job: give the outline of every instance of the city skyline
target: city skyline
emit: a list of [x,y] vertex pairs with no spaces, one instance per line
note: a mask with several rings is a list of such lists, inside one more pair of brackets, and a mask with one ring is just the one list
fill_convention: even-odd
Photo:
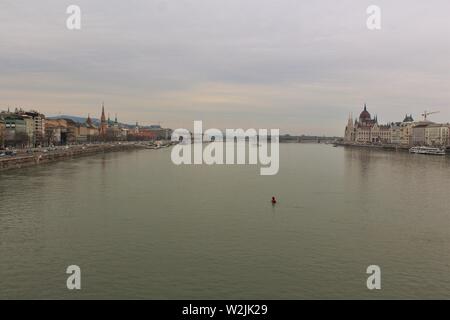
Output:
[[[137,119],[137,121],[131,122],[118,121],[118,114],[116,113],[112,117],[110,112],[104,112],[104,101],[100,106],[100,114],[96,116],[96,113],[89,113],[86,115],[63,113],[56,115],[55,114],[45,115],[47,119],[61,119],[68,118],[80,123],[84,123],[91,120],[96,121],[99,125],[102,121],[103,112],[107,121],[108,122],[116,122],[131,127],[139,126],[140,127],[161,127],[162,121],[155,122],[149,121],[145,121],[145,119]],[[424,111],[427,115],[432,115],[436,117],[435,121],[442,124],[448,124],[450,123],[447,119],[443,119],[438,115],[434,114],[441,114],[441,111],[431,112],[425,110],[416,116],[406,113],[403,118],[417,119],[411,121],[414,123],[419,123],[423,121],[430,121],[430,119],[424,119]],[[0,108],[0,113],[33,112],[39,112],[41,111],[32,108],[20,107],[8,108]],[[388,119],[382,124],[389,125],[401,122],[402,121]],[[304,133],[294,133],[285,131],[281,134],[308,135]],[[349,118],[353,119],[355,113],[352,111],[347,116],[347,122]],[[340,137],[345,135],[345,131],[344,134],[336,134],[335,137]],[[366,103],[362,106],[365,110],[367,107]],[[325,134],[320,134],[320,133],[315,136],[325,136]],[[375,113],[375,118],[378,118],[379,114]],[[221,130],[225,130],[227,128],[218,128]],[[435,123],[433,120],[431,123]],[[189,125],[187,127],[189,131]]]
[[424,110],[440,110],[439,120],[448,121],[450,117],[448,88],[450,81],[448,73],[450,46],[446,40],[450,34],[446,13],[450,7],[446,1],[437,1],[433,8],[421,3],[377,1],[382,10],[382,29],[374,32],[366,28],[366,8],[372,3],[368,1],[343,1],[338,7],[334,2],[322,0],[316,3],[279,2],[201,1],[136,3],[132,9],[119,3],[109,7],[107,1],[77,1],[82,10],[82,29],[70,32],[65,26],[67,2],[45,1],[35,4],[22,1],[3,1],[0,5],[0,36],[3,40],[0,44],[0,107],[35,109],[49,116],[61,114],[98,117],[98,105],[104,100],[112,115],[119,114],[122,122],[131,124],[142,119],[144,124],[161,123],[164,127],[189,128],[194,120],[203,120],[209,127],[271,127],[290,134],[343,135],[342,126],[350,112],[358,112],[364,103],[378,114],[381,123],[401,121],[405,114],[412,114],[416,120]]

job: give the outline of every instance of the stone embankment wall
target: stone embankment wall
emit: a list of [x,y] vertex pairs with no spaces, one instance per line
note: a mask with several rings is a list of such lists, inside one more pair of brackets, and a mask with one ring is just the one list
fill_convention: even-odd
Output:
[[68,149],[64,149],[55,151],[50,151],[46,153],[40,152],[28,155],[19,155],[15,157],[8,157],[8,156],[0,158],[0,171],[23,168],[40,164],[63,160],[78,157],[91,155],[100,153],[131,150],[141,148],[143,147],[139,145],[129,144],[122,145],[100,145],[88,146],[84,148],[80,147],[72,147]]

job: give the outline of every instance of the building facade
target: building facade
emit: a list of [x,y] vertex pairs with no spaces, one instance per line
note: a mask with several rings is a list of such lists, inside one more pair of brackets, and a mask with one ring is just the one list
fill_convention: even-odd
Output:
[[96,127],[93,122],[91,118],[89,113],[88,116],[84,125],[85,125],[87,133],[87,142],[93,142],[98,140],[99,134],[99,128]]
[[23,148],[29,146],[29,126],[24,118],[24,117],[18,115],[14,113],[8,113],[4,115],[4,122],[5,126],[4,135],[4,143],[5,147],[19,147]]
[[344,141],[349,142],[364,144],[375,143],[391,143],[391,125],[379,125],[377,117],[372,118],[370,114],[367,110],[367,106],[364,104],[364,108],[359,117],[353,121],[352,116],[349,116],[348,122],[345,131]]
[[447,146],[449,142],[449,127],[450,125],[446,124],[431,124],[425,127],[425,144],[428,146]]
[[426,145],[426,137],[425,132],[427,127],[432,123],[427,121],[427,122],[424,121],[416,123],[412,128],[412,131],[411,144],[415,146],[422,146]]
[[400,144],[406,146],[410,146],[412,143],[412,130],[415,123],[413,118],[412,115],[406,115],[404,120],[403,121],[400,125]]
[[415,124],[412,115],[406,115],[402,122],[395,122],[385,125],[380,125],[376,116],[373,119],[367,110],[367,106],[364,104],[364,108],[359,117],[354,122],[351,115],[349,117],[345,131],[344,141],[349,143],[368,144],[379,144],[412,145],[412,131]]
[[46,124],[45,134],[46,138],[46,144],[51,145],[60,145],[73,144],[79,142],[79,124],[74,121],[70,119],[47,119]]
[[31,118],[33,127],[32,132],[33,130],[33,140],[32,142],[33,146],[37,146],[42,145],[44,141],[45,131],[45,116],[42,114],[36,111],[32,110],[33,111],[22,112],[18,114]]
[[401,145],[402,129],[402,123],[398,122],[391,124],[391,144]]
[[33,118],[30,116],[24,115],[22,116],[25,122],[26,128],[26,133],[28,138],[27,147],[34,147],[35,145],[35,124]]
[[167,128],[163,128],[159,125],[151,125],[149,128],[150,131],[154,132],[155,135],[157,140],[169,140],[171,136],[172,132],[172,130]]
[[5,146],[4,140],[5,134],[5,123],[3,117],[2,118],[0,114],[0,147],[2,150]]

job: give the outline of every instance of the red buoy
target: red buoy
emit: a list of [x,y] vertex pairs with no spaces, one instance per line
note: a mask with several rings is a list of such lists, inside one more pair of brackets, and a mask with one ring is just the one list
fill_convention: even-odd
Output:
[[271,199],[272,204],[276,204],[277,202],[275,198],[276,197],[272,197],[272,201]]

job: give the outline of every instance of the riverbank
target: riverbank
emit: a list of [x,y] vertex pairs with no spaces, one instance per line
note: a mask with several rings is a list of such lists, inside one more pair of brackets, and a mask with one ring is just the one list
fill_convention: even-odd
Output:
[[13,157],[8,157],[10,156],[0,158],[0,172],[10,170],[23,168],[48,163],[86,156],[102,153],[111,152],[125,151],[139,149],[149,149],[149,143],[141,143],[126,143],[96,144],[75,146],[54,148],[55,149],[44,149],[31,153],[33,154],[19,153]]
[[[355,143],[341,142],[337,142],[333,144],[335,147],[340,146],[356,148],[368,148],[378,150],[394,151],[409,152],[411,148],[410,146],[406,146],[387,144],[361,144]],[[445,149],[444,147],[445,153],[429,152],[431,151],[425,152],[413,152],[416,153],[422,154],[437,155],[450,155],[450,147],[446,147]]]
[[341,142],[337,142],[333,144],[336,146],[352,147],[359,148],[366,148],[381,149],[395,151],[409,151],[410,147],[409,146],[405,146],[388,144],[361,144],[355,143]]

